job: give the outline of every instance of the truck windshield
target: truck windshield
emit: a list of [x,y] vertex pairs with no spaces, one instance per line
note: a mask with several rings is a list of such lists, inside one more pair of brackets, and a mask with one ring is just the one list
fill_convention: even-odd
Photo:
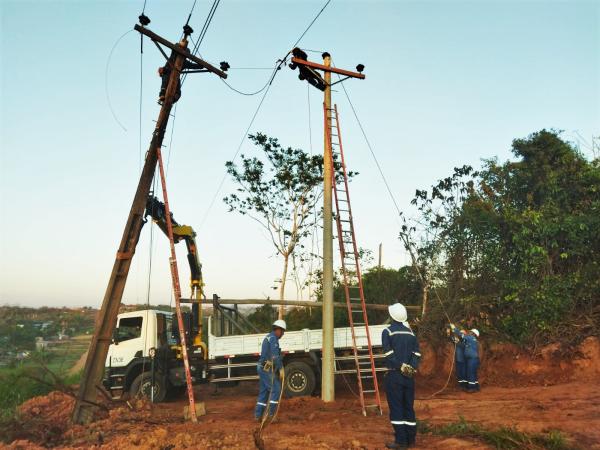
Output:
[[128,318],[121,318],[119,321],[119,325],[117,331],[118,342],[121,342],[141,337],[142,326],[143,322],[143,317],[130,317]]
[[176,335],[174,334],[173,325],[173,317],[171,316],[166,316],[166,326],[167,334],[166,332],[168,344],[170,346],[177,345],[178,343]]

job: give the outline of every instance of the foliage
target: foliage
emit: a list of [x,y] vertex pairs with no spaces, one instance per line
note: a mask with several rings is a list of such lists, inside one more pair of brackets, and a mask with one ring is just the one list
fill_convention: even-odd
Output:
[[[438,294],[442,296],[447,308],[455,314],[467,317],[470,324],[501,334],[517,342],[524,343],[535,339],[550,339],[564,333],[561,326],[571,318],[586,317],[584,329],[579,330],[578,339],[597,331],[600,290],[600,166],[598,160],[588,161],[570,144],[562,140],[557,132],[543,130],[523,139],[514,139],[512,149],[517,160],[501,164],[494,160],[486,160],[479,172],[467,166],[455,169],[452,175],[440,181],[429,190],[417,190],[413,202],[421,213],[420,223],[425,224],[425,231],[417,245],[420,257],[425,260]],[[416,227],[403,229],[413,233],[413,243]]]
[[501,427],[494,429],[488,429],[479,424],[467,422],[461,415],[458,421],[442,425],[430,425],[428,422],[418,421],[418,428],[420,433],[432,434],[442,436],[452,436],[476,438],[483,441],[497,449],[515,450],[526,449],[535,450],[539,449],[558,450],[575,450],[575,448],[568,444],[562,434],[558,431],[554,430],[550,431],[546,434],[535,434],[522,432],[512,427]]
[[298,245],[302,246],[301,241],[310,234],[311,219],[321,194],[319,187],[322,183],[323,161],[322,156],[310,155],[301,149],[285,148],[280,145],[277,139],[269,137],[261,133],[249,136],[250,140],[263,151],[260,158],[241,155],[241,168],[231,161],[226,162],[227,171],[238,186],[237,193],[232,193],[223,199],[231,211],[236,211],[253,219],[266,230],[278,254],[283,257],[283,271],[280,286],[280,299],[284,298],[289,259]]

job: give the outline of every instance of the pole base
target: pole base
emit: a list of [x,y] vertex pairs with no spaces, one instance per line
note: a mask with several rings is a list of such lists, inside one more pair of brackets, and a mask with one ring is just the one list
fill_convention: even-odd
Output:
[[[206,415],[206,410],[205,403],[203,402],[196,402],[195,404],[195,408],[196,416],[198,417]],[[185,420],[189,420],[190,418],[189,409],[189,405],[185,406],[183,412],[183,416]]]

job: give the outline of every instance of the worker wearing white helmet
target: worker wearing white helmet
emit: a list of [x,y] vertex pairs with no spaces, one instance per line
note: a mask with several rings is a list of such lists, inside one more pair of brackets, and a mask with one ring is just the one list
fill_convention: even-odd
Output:
[[468,331],[460,330],[453,324],[450,324],[452,332],[460,339],[460,343],[464,348],[465,369],[466,377],[466,383],[463,383],[463,389],[470,393],[480,391],[480,386],[478,380],[478,370],[480,365],[478,337],[480,336],[480,332],[474,328]]
[[279,340],[284,334],[287,327],[285,321],[280,319],[275,321],[272,326],[272,331],[263,339],[260,356],[257,369],[259,377],[259,392],[255,409],[255,419],[261,420],[266,408],[269,415],[273,416],[276,410],[281,390],[281,383],[279,377],[275,375],[283,366],[279,344]]
[[386,443],[386,448],[397,449],[405,449],[414,444],[416,437],[416,418],[414,408],[415,383],[413,378],[419,363],[420,356],[418,340],[408,325],[406,308],[400,302],[389,306],[388,310],[392,321],[391,325],[382,331],[382,344],[388,370],[385,380],[386,394],[390,412],[390,420],[395,433],[395,441]]

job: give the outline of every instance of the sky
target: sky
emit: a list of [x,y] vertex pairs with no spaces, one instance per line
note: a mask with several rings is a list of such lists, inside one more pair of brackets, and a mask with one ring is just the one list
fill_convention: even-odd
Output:
[[[155,71],[163,62],[157,49],[146,40],[140,56],[140,36],[132,30],[142,9],[143,1],[0,1],[0,98],[0,304],[31,306],[100,306],[139,176],[140,156],[145,154],[159,107],[156,103],[160,81]],[[468,164],[479,167],[483,159],[497,157],[501,162],[511,157],[511,141],[547,127],[560,130],[585,153],[592,136],[600,135],[600,1],[351,1],[333,0],[299,43],[318,62],[321,50],[330,52],[336,66],[350,69],[364,63],[366,80],[349,80],[345,85],[399,205],[408,215],[415,189],[427,187],[451,173],[453,166]],[[273,288],[282,266],[264,232],[249,218],[228,212],[221,198],[236,189],[228,179],[209,208],[225,172],[224,163],[232,158],[243,139],[242,154],[257,154],[243,136],[262,96],[243,96],[231,90],[212,74],[189,75],[167,134],[169,200],[176,219],[195,228],[208,296],[216,293],[223,298],[264,298],[277,295]],[[208,62],[230,62],[229,83],[238,90],[253,92],[263,86],[270,71],[238,69],[243,67],[268,68],[285,55],[323,5],[324,1],[244,1],[222,0],[199,51]],[[350,185],[358,244],[375,252],[381,242],[383,265],[396,268],[410,261],[398,238],[397,215],[342,90],[335,89],[332,100],[338,105],[348,168],[361,173]],[[284,67],[277,75],[251,129],[277,137],[283,145],[322,153],[322,93],[298,80],[297,73]],[[144,226],[123,298],[124,303],[170,303],[171,297],[167,239],[155,228]],[[152,21],[148,28],[173,41],[178,39],[193,2],[147,0],[145,12]],[[197,37],[212,2],[198,0],[190,22]],[[184,297],[189,293],[184,247],[178,249]],[[285,297],[296,299],[295,289],[290,289]]]

